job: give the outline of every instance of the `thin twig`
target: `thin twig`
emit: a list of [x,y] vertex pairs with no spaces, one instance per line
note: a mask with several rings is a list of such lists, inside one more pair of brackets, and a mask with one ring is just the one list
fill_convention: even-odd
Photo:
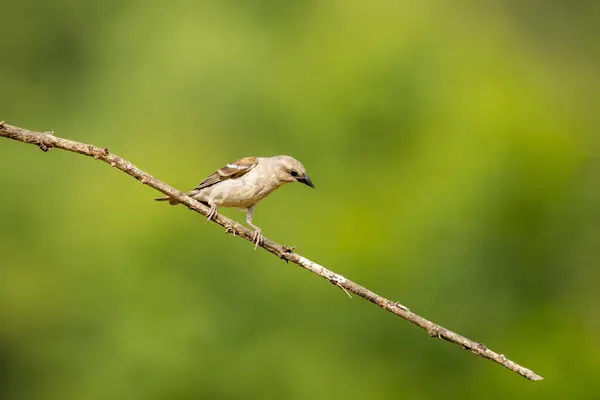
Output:
[[[396,302],[386,299],[332,271],[295,253],[291,248],[279,244],[266,238],[262,238],[261,247],[282,259],[293,263],[313,273],[326,279],[342,289],[348,294],[353,293],[425,330],[431,337],[440,338],[458,345],[474,354],[495,362],[528,379],[535,381],[544,379],[530,370],[511,361],[504,356],[489,349],[483,344],[475,342],[434,323],[412,312],[404,306]],[[31,131],[0,122],[0,137],[6,137],[14,140],[39,146],[44,152],[52,148],[57,148],[89,156],[102,161],[137,179],[143,183],[177,200],[192,210],[206,216],[209,212],[209,208],[143,171],[128,161],[110,153],[108,149],[65,139],[55,136],[51,133],[44,133]],[[242,225],[218,213],[212,221],[225,228],[229,232],[245,239],[252,243],[253,237],[253,232]]]

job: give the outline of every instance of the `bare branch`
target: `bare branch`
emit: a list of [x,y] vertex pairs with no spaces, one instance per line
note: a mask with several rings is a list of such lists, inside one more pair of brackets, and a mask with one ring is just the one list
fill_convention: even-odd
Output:
[[[264,237],[260,246],[271,253],[282,259],[293,263],[329,281],[343,290],[349,295],[353,293],[404,319],[426,331],[431,337],[440,338],[458,345],[474,354],[495,362],[520,375],[530,380],[538,381],[544,379],[530,370],[515,363],[504,356],[489,349],[483,344],[475,342],[434,323],[412,312],[406,307],[396,302],[386,299],[332,271],[295,253],[293,249],[279,244]],[[192,210],[206,216],[209,212],[209,208],[150,175],[126,160],[110,153],[108,149],[65,139],[56,136],[51,132],[44,133],[31,131],[0,122],[0,137],[4,137],[25,143],[37,145],[44,151],[57,148],[89,156],[102,161],[137,179],[143,183],[177,200]],[[247,228],[221,214],[217,214],[213,221],[225,228],[227,232],[243,238],[252,243],[253,232]]]

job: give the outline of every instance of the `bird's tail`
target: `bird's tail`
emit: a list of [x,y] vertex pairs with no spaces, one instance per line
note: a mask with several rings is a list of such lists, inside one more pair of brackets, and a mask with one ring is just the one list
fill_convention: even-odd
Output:
[[[168,201],[170,205],[176,205],[181,203],[177,200],[167,196],[164,197],[156,198],[155,201]],[[189,195],[187,196],[193,197],[200,192],[198,190],[194,190],[185,194]],[[209,206],[208,203],[202,200],[196,199],[197,200],[204,204],[204,205]]]
[[168,197],[162,197],[160,198],[156,198],[153,200],[158,201],[168,201],[170,205],[176,205],[180,203],[178,200]]

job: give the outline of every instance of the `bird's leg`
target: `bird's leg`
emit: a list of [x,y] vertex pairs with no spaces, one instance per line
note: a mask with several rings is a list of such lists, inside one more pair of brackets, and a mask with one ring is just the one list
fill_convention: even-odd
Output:
[[253,243],[255,243],[255,251],[258,246],[262,240],[262,232],[260,228],[252,223],[253,214],[254,210],[254,206],[247,209],[247,214],[246,221],[248,225],[255,229],[255,231],[253,237]]
[[207,217],[207,222],[213,219],[216,214],[217,214],[217,206],[213,204],[210,204],[210,211]]

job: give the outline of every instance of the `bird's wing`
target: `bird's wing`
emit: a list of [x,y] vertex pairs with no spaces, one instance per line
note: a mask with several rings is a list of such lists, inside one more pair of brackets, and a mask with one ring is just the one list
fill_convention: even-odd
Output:
[[238,178],[244,175],[257,165],[258,161],[257,157],[247,157],[228,164],[203,180],[194,190],[200,190],[208,187],[225,180]]

